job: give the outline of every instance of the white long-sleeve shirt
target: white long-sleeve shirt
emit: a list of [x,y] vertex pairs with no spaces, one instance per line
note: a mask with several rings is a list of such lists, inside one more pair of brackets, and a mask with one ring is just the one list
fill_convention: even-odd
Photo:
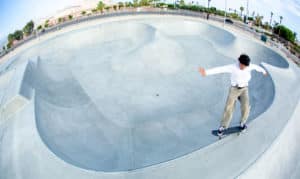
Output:
[[239,63],[235,63],[237,64],[232,64],[224,66],[214,68],[206,70],[206,75],[210,75],[222,73],[230,73],[231,75],[231,85],[233,86],[244,87],[248,86],[248,82],[250,81],[251,77],[251,71],[254,70],[255,70],[264,74],[266,74],[266,71],[261,67],[257,65],[253,64],[251,64],[244,69],[242,71],[239,66]]

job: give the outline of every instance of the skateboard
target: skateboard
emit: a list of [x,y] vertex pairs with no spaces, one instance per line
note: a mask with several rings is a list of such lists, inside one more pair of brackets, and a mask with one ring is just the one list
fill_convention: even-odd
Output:
[[230,127],[224,131],[223,135],[221,136],[220,136],[217,134],[218,130],[212,130],[212,134],[215,136],[219,137],[219,139],[221,139],[232,134],[235,134],[240,135],[241,133],[242,132],[243,132],[239,126],[233,126],[235,127]]

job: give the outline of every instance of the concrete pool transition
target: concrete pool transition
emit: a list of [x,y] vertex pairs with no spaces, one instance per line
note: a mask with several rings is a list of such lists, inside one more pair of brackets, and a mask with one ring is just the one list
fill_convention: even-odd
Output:
[[[148,15],[120,17],[83,23],[67,32],[61,31],[47,38],[37,40],[1,64],[0,88],[1,94],[0,147],[0,179],[28,178],[32,179],[73,178],[134,178],[138,179],[151,178],[173,179],[184,178],[300,178],[300,130],[296,130],[300,123],[300,85],[299,68],[279,54],[260,43],[193,17]],[[236,62],[236,58],[243,52],[249,54],[253,63],[262,65],[270,75],[265,77],[255,72],[249,86],[251,107],[248,132],[239,136],[233,135],[219,141],[210,131],[218,127],[228,93],[229,76],[225,74],[202,78],[198,72],[199,65],[208,68]],[[236,109],[231,125],[237,125],[240,117],[239,104],[236,104]]]

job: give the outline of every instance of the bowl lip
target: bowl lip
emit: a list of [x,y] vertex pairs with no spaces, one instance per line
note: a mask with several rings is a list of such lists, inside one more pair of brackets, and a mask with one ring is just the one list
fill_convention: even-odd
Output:
[[[58,157],[70,164],[82,168],[89,170],[99,171],[110,172],[114,172],[125,171],[136,170],[151,166],[170,161],[174,159],[179,158],[193,152],[200,150],[205,147],[214,142],[212,142],[206,145],[199,148],[195,148],[178,156],[170,157],[166,159],[159,160],[155,162],[149,162],[149,164],[145,165],[135,165],[133,169],[130,168],[130,166],[126,167],[121,167],[125,169],[120,169],[116,170],[110,169],[106,170],[102,169],[95,169],[94,167],[90,166],[87,164],[83,164],[79,161],[75,162],[75,159],[68,159],[71,157],[63,157],[67,155],[62,153],[64,153],[62,149],[56,148],[51,143],[53,142],[48,141],[42,137],[41,133],[40,136],[49,149]],[[70,33],[74,32],[79,33],[83,30],[84,31],[91,29],[93,30],[94,29],[98,27],[98,25],[96,26],[90,26],[86,28],[78,29],[70,32]],[[259,116],[260,115],[269,109],[272,104],[274,100],[274,96],[273,92],[272,98],[266,109],[257,116]],[[43,42],[44,43],[54,39],[59,38],[63,36],[68,34],[65,33]],[[220,30],[220,33],[224,32],[229,33],[223,29],[219,29],[218,27],[211,26]],[[131,20],[127,20],[125,21],[136,23],[135,19]],[[182,22],[182,20],[180,19],[174,19],[175,22]],[[144,22],[148,20],[148,19],[139,19],[137,20],[141,20]],[[108,22],[110,23],[117,24],[117,22]],[[270,79],[272,84],[274,83],[272,79],[273,78]],[[198,24],[198,22],[192,21],[194,22]],[[274,85],[272,85],[272,86],[274,90]],[[40,122],[37,122],[37,126],[38,124]],[[105,24],[101,24],[101,25],[105,25],[106,23]],[[204,24],[205,26],[208,24]],[[150,17],[149,19],[152,20]],[[47,63],[47,61],[44,62]],[[199,23],[202,24],[204,23]]]

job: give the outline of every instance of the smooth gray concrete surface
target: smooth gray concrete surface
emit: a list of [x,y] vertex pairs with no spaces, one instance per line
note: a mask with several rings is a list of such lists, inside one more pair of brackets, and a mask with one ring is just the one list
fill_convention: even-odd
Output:
[[25,72],[27,68],[27,63],[23,63],[16,68],[12,69],[3,75],[1,77],[1,84],[0,82],[1,90],[1,94],[2,92],[0,104],[1,104],[1,114],[3,119],[9,118],[10,116],[11,115],[15,113],[19,110],[26,104],[28,100],[26,99],[30,98],[31,92],[32,94],[32,89],[24,82]]
[[[242,174],[260,158],[279,137],[284,127],[292,118],[300,97],[299,84],[299,69],[272,50],[254,42],[236,36],[231,33],[207,24],[181,18],[164,17],[159,19],[148,18],[101,24],[61,35],[32,47],[14,58],[15,62],[7,70],[26,65],[25,73],[14,83],[22,83],[29,92],[19,94],[28,98],[29,102],[24,108],[0,125],[0,178],[148,178],[235,178]],[[199,65],[207,68],[236,62],[238,55],[244,52],[248,53],[254,63],[263,65],[270,74],[266,77],[255,72],[249,87],[250,91],[251,113],[249,119],[249,132],[241,136],[231,136],[220,141],[210,132],[218,127],[223,110],[229,86],[229,75],[219,75],[202,78],[198,72]],[[240,115],[238,104],[231,125],[238,125]]]
[[298,160],[298,163],[294,171],[294,173],[293,173],[291,178],[293,179],[297,179],[300,178],[300,160]]
[[290,119],[276,140],[267,151],[265,151],[263,156],[254,163],[246,172],[242,174],[239,178],[295,178],[293,179],[299,178],[299,170],[300,152],[299,147],[300,149],[300,143],[298,142],[300,139],[300,131],[298,130],[300,115],[300,106],[298,102],[297,107],[292,115]]

